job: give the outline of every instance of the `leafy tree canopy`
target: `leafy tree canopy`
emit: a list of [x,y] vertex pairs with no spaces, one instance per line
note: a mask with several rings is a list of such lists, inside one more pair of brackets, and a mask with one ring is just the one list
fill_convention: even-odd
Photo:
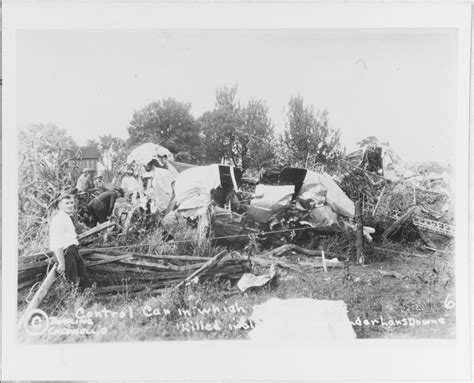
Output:
[[129,147],[133,147],[146,142],[152,142],[164,146],[174,153],[183,152],[187,152],[197,158],[201,158],[201,140],[198,125],[190,112],[191,108],[191,104],[177,101],[171,97],[160,101],[150,103],[142,109],[135,112],[129,126],[128,130],[130,137],[127,142]]
[[280,139],[280,143],[282,160],[287,164],[304,166],[308,157],[312,155],[315,162],[325,164],[333,164],[343,155],[344,150],[340,142],[340,131],[329,127],[328,111],[315,110],[312,105],[306,106],[302,97],[297,97],[292,97],[289,102],[289,109],[287,115],[287,121],[284,132]]
[[229,157],[236,165],[241,166],[245,169],[251,167],[259,167],[264,161],[274,157],[274,126],[268,115],[268,108],[262,100],[250,100],[247,105],[243,106],[236,100],[237,86],[229,87],[225,86],[216,90],[216,100],[214,110],[205,113],[199,120],[202,131],[207,156],[210,161],[220,162],[223,157]]

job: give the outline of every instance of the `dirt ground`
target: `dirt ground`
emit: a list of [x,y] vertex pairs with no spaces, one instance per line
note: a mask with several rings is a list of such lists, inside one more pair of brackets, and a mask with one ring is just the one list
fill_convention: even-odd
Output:
[[[60,283],[55,286],[41,306],[50,318],[50,331],[40,335],[20,331],[19,338],[22,342],[42,343],[46,342],[61,343],[105,341],[228,339],[247,339],[250,326],[242,326],[242,319],[250,317],[254,306],[265,302],[272,297],[284,299],[302,297],[324,300],[344,300],[348,309],[348,317],[358,338],[454,338],[456,333],[454,267],[452,254],[439,252],[415,252],[420,256],[403,256],[385,251],[372,250],[365,266],[351,262],[341,268],[329,268],[327,274],[321,269],[299,266],[305,273],[287,269],[279,269],[277,279],[268,285],[242,293],[232,283],[214,281],[193,285],[180,292],[174,292],[170,289],[158,292],[144,291],[136,295],[129,295],[125,287],[124,293],[113,296],[95,296],[93,289],[81,294]],[[293,254],[284,257],[286,262],[298,264],[311,262],[310,257]],[[85,333],[55,331],[59,329],[74,329],[82,326],[91,331]],[[20,313],[25,306],[23,296],[19,296]]]

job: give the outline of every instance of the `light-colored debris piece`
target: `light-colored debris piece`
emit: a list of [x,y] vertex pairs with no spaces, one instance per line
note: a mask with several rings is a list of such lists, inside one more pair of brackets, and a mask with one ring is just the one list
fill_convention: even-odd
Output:
[[248,288],[261,287],[265,285],[275,278],[276,274],[276,270],[273,264],[270,268],[270,274],[261,275],[257,276],[251,273],[245,273],[239,281],[238,280],[237,287],[241,290],[239,291],[245,292]]
[[249,319],[255,323],[255,328],[248,333],[251,340],[268,343],[292,343],[318,345],[322,341],[347,340],[357,339],[348,317],[346,304],[342,301],[318,300],[307,298],[299,298],[283,300],[277,298],[273,298],[256,307]]

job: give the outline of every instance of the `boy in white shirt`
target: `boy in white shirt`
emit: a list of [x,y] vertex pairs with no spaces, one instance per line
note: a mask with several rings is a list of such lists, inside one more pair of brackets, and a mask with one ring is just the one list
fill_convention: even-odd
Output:
[[58,273],[64,273],[67,278],[76,285],[83,288],[89,287],[93,284],[89,277],[82,258],[78,252],[78,245],[77,234],[71,217],[75,209],[73,196],[69,194],[62,194],[59,199],[58,206],[59,212],[51,219],[49,234],[50,244],[50,248],[55,254],[58,264],[57,269]]

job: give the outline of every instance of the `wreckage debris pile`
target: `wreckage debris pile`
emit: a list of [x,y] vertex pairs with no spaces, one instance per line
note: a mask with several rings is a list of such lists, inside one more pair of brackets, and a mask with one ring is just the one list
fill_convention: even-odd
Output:
[[[234,253],[223,252],[218,260],[213,257],[208,257],[146,254],[129,252],[121,252],[104,248],[100,249],[80,249],[81,254],[91,277],[96,284],[96,293],[100,294],[134,292],[146,289],[154,290],[176,286],[190,277],[194,275],[201,281],[208,279],[222,278],[233,281],[237,280],[246,272],[250,271],[250,265],[247,260]],[[47,253],[24,257],[19,257],[18,270],[18,286],[19,290],[30,288],[37,282],[41,281],[52,264]]]

